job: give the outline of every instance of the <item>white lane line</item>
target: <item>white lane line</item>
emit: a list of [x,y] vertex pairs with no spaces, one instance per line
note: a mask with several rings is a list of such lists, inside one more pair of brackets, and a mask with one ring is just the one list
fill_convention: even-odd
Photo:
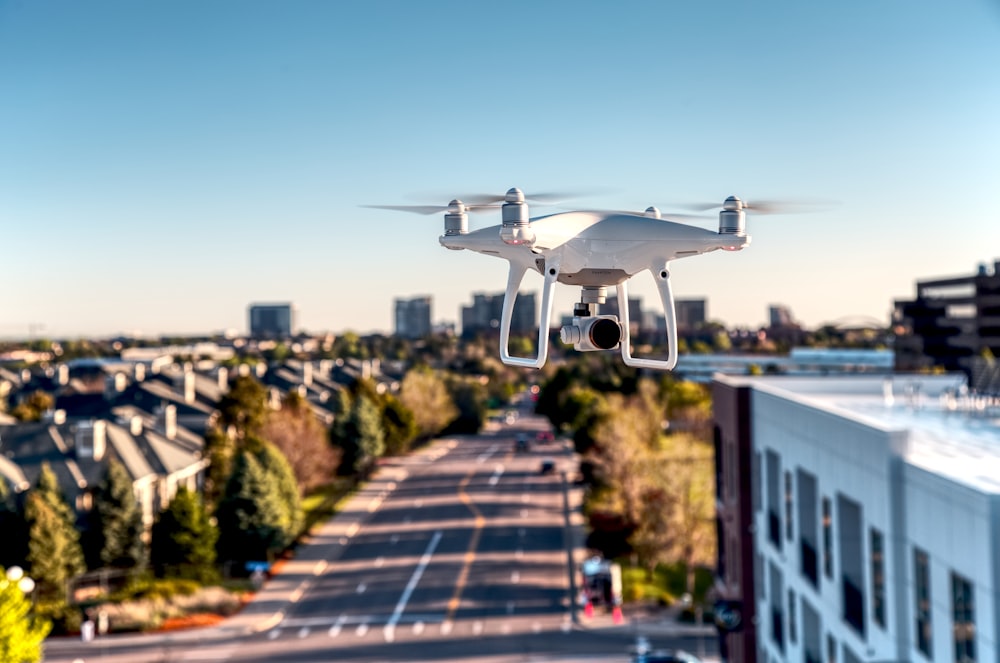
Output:
[[298,638],[303,639],[307,637],[309,635],[310,631],[309,627],[303,627],[299,630],[298,634]]
[[501,632],[503,635],[507,635],[511,633],[511,625],[508,623],[504,623],[502,627],[501,628]]
[[331,628],[330,628],[328,633],[329,637],[333,638],[337,637],[340,633],[344,624],[348,620],[345,614],[341,614]]
[[518,584],[520,580],[520,575],[518,571],[513,571],[511,575],[511,583],[514,584]]
[[418,498],[414,500],[414,508],[421,508],[423,505],[423,500]]
[[393,534],[390,538],[390,543],[391,545],[395,545],[399,540],[399,535],[397,534]]
[[384,557],[379,556],[381,557],[377,557],[374,561],[374,565],[377,569],[383,566],[385,561]]
[[472,628],[474,635],[479,635],[483,632],[484,628],[484,623],[481,621],[475,621]]
[[504,466],[501,464],[497,464],[495,467],[494,472],[489,481],[489,485],[496,486],[505,470]]
[[269,631],[267,637],[271,640],[277,639],[280,635],[281,633],[281,629],[271,629],[273,630]]
[[425,629],[425,625],[423,621],[416,621],[413,626],[413,635],[421,635]]
[[393,642],[395,626],[399,621],[412,594],[431,560],[433,553],[442,537],[442,530],[437,530],[433,536],[413,573],[384,629],[385,638],[389,642]]
[[368,622],[361,622],[357,627],[355,632],[358,637],[362,637],[366,635],[369,629]]
[[354,522],[346,531],[346,537],[352,537],[359,531],[360,527],[360,523]]
[[493,444],[482,454],[477,458],[477,463],[481,464],[485,462],[494,454],[498,447],[498,444]]
[[572,623],[568,616],[562,623],[560,629],[563,633],[570,633],[572,630]]
[[441,624],[441,628],[440,630],[442,635],[445,636],[449,635],[453,627],[453,622],[450,620],[446,620]]
[[541,632],[542,628],[542,624],[540,622],[536,621],[532,623],[532,631],[537,634]]
[[322,574],[327,567],[328,561],[324,560],[319,561],[313,570],[313,575],[317,576]]
[[364,582],[360,582],[356,589],[356,593],[359,594],[363,594],[366,590],[367,586]]

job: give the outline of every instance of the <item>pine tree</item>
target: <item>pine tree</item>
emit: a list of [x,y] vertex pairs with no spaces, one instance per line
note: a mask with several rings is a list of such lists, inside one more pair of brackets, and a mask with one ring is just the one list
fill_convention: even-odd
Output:
[[255,455],[265,473],[276,486],[283,512],[281,520],[281,529],[284,535],[281,547],[288,545],[297,535],[302,524],[299,489],[294,473],[288,461],[284,455],[274,444],[254,438],[247,448],[254,450]]
[[231,383],[229,391],[221,398],[218,407],[221,428],[225,430],[231,427],[235,433],[236,438],[241,441],[248,436],[258,433],[267,416],[267,389],[251,376],[239,376]]
[[46,462],[42,468],[36,487],[28,493],[25,506],[25,518],[28,526],[29,542],[27,559],[28,571],[36,582],[36,596],[39,601],[65,601],[68,581],[85,571],[83,552],[79,542],[79,535],[74,523],[73,513],[63,497],[54,474]]
[[354,400],[350,413],[344,425],[335,431],[337,435],[333,442],[342,449],[340,470],[341,474],[352,474],[364,476],[371,468],[375,461],[385,453],[385,441],[380,408],[369,398],[360,394]]
[[16,582],[8,579],[5,570],[0,567],[0,661],[22,663],[39,663],[42,659],[42,643],[51,629],[51,623],[33,614],[31,602]]
[[143,565],[145,552],[142,537],[142,526],[141,513],[133,491],[133,481],[123,464],[113,457],[108,463],[104,476],[95,493],[88,531],[88,535],[84,537],[87,561],[90,568],[104,566],[130,568]]
[[193,579],[203,583],[213,582],[217,576],[215,566],[218,531],[211,521],[199,496],[181,485],[168,506],[160,515],[152,530],[151,562],[157,575],[161,577],[177,577]]
[[219,528],[218,555],[221,560],[240,562],[255,560],[267,560],[273,552],[281,549],[286,538],[281,524],[287,517],[287,512],[281,502],[281,493],[276,481],[264,469],[254,454],[246,450],[241,450],[234,460],[233,470],[215,514]]

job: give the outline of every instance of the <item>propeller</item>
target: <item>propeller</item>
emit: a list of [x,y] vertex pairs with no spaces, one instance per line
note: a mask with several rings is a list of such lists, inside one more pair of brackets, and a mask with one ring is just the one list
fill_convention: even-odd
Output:
[[[740,203],[740,208],[759,214],[790,214],[819,212],[833,205],[833,203],[820,201],[790,200],[761,200],[749,201],[736,198]],[[727,204],[701,202],[681,206],[694,211],[707,211],[725,208]]]
[[375,209],[381,209],[395,211],[400,211],[426,215],[436,214],[449,212],[458,213],[462,211],[474,213],[481,212],[493,208],[498,208],[500,205],[492,204],[467,204],[457,200],[447,205],[363,205],[360,207]]

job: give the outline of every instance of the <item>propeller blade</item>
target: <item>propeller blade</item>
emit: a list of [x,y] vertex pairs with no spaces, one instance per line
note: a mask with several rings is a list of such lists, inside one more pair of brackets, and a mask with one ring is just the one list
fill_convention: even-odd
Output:
[[[424,215],[428,215],[449,212],[450,205],[360,205],[364,208],[409,212]],[[481,212],[488,209],[500,207],[499,205],[465,204],[465,211],[473,213]]]
[[[792,214],[821,212],[835,204],[828,201],[782,200],[757,200],[741,200],[743,209],[758,214]],[[705,211],[722,209],[723,204],[717,203],[699,202],[680,206],[694,211]]]
[[[579,197],[583,194],[567,192],[544,192],[529,195],[525,193],[525,201],[546,204],[561,202],[570,199]],[[473,205],[483,205],[496,204],[505,202],[506,194],[498,194],[480,193],[463,196],[462,200],[467,201]]]

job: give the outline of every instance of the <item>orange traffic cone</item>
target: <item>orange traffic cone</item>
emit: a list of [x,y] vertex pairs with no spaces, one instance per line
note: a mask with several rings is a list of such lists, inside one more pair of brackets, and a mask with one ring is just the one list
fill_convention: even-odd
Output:
[[621,624],[623,621],[623,615],[622,610],[620,606],[616,605],[612,611],[613,622],[616,624]]

